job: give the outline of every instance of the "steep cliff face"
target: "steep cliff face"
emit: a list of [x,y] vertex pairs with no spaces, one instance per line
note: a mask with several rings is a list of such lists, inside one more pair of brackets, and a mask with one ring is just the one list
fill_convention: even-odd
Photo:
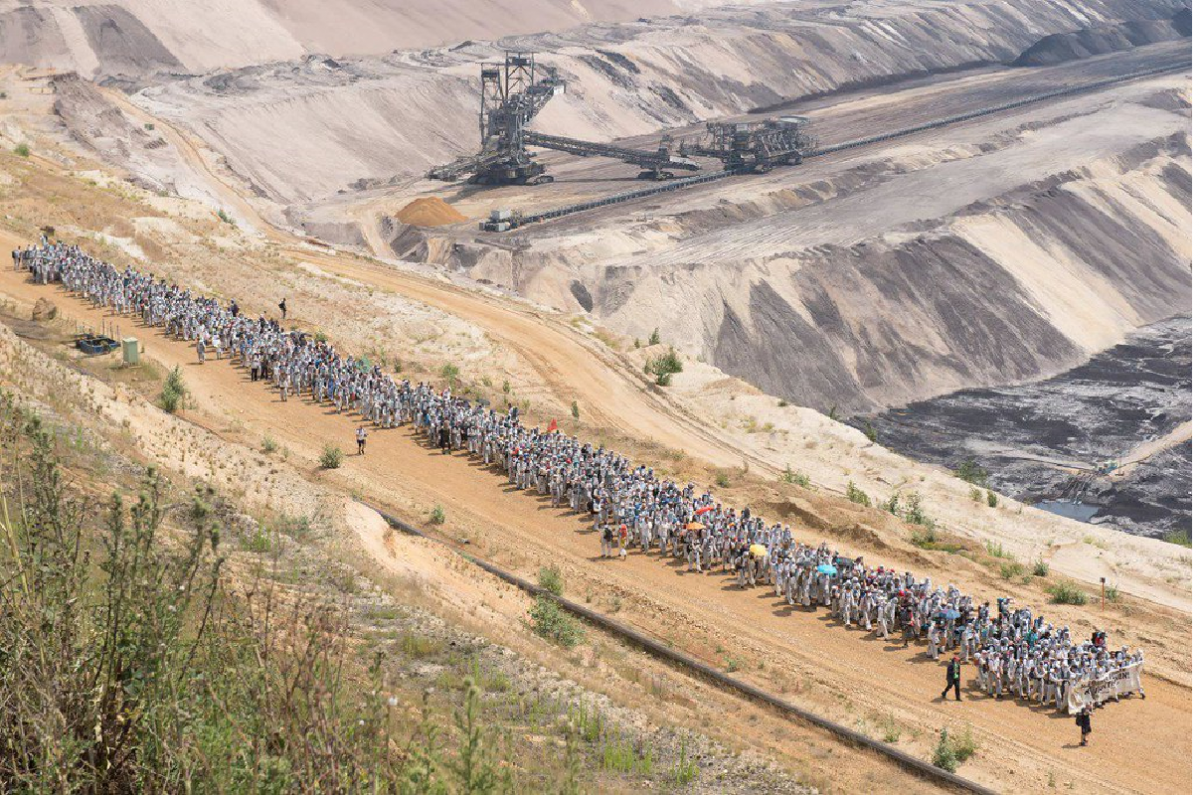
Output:
[[493,44],[465,43],[453,48],[346,61],[322,59],[252,68],[150,88],[136,97],[146,107],[187,124],[227,157],[232,167],[264,194],[284,204],[313,202],[331,197],[360,180],[418,176],[431,167],[477,147],[478,61],[495,59],[502,49],[532,49],[570,81],[567,96],[555,99],[540,115],[535,126],[547,132],[599,140],[638,135],[842,89],[985,63],[1007,63],[1044,36],[1133,20],[1167,19],[1187,5],[1186,0],[966,0],[950,4],[936,0],[845,5],[805,1],[708,10],[688,17],[580,27],[564,33],[515,36]]

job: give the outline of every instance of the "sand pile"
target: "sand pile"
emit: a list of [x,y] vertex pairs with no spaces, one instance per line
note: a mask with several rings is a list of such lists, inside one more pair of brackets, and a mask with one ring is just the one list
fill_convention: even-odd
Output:
[[421,227],[430,227],[454,224],[468,219],[439,197],[415,199],[397,213],[396,218],[403,223]]

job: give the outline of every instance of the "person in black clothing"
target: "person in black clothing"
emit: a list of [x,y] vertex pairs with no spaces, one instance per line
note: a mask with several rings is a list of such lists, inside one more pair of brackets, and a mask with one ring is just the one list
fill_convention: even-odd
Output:
[[1076,724],[1081,728],[1081,739],[1080,746],[1088,746],[1088,735],[1092,732],[1091,723],[1091,718],[1092,708],[1090,705],[1084,707],[1082,711],[1076,716]]
[[286,320],[287,308],[286,302],[286,298],[282,299],[278,306],[281,312],[283,320]]
[[959,656],[955,655],[947,664],[946,669],[946,686],[941,695],[944,700],[950,689],[954,689],[957,701],[961,701],[961,662]]

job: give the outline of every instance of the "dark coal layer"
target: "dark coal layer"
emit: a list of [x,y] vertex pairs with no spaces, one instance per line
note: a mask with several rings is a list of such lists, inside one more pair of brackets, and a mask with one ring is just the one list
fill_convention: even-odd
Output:
[[1039,382],[1009,387],[966,390],[854,421],[860,429],[870,422],[881,444],[915,459],[954,468],[972,457],[989,472],[988,485],[1001,493],[1031,503],[1062,498],[1099,507],[1090,523],[1106,523],[1133,534],[1159,536],[1176,529],[1191,529],[1191,442],[1161,451],[1146,460],[1124,479],[1113,480],[1095,472],[1109,461],[1120,460],[1139,443],[1165,435],[1191,417],[1192,317],[1182,315],[1142,328],[1123,342],[1064,374]]

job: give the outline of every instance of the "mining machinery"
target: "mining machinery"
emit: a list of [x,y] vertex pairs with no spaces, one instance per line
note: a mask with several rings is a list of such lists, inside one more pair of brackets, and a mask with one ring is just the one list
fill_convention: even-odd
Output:
[[639,178],[666,179],[674,176],[673,170],[697,171],[701,166],[688,158],[671,153],[672,140],[668,137],[664,138],[657,151],[646,151],[539,133],[527,129],[528,125],[553,97],[565,92],[565,83],[551,66],[537,66],[533,52],[507,52],[503,63],[482,64],[479,120],[481,147],[478,153],[463,157],[429,172],[428,178],[454,182],[468,175],[473,184],[542,184],[554,180],[529,151],[528,147],[551,149],[578,156],[598,156],[617,159],[642,168]]
[[781,165],[798,165],[806,154],[817,149],[817,139],[805,130],[809,123],[807,118],[799,116],[784,116],[761,122],[709,122],[705,134],[696,140],[683,142],[680,147],[680,155],[713,157],[722,161],[726,169],[732,171],[761,173]]

